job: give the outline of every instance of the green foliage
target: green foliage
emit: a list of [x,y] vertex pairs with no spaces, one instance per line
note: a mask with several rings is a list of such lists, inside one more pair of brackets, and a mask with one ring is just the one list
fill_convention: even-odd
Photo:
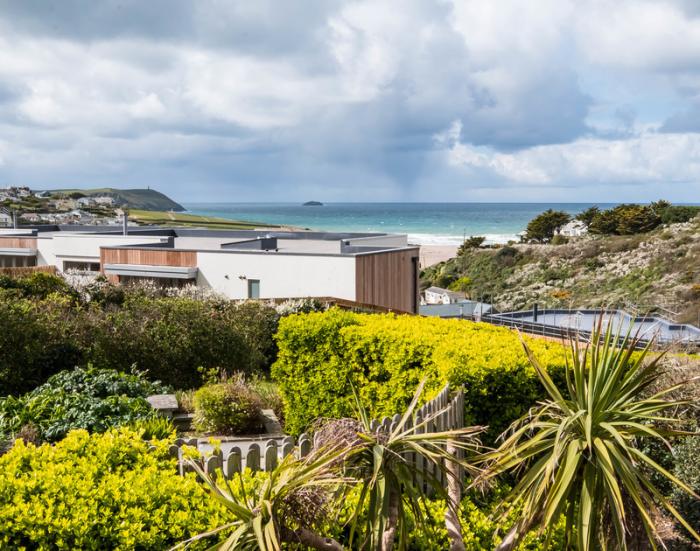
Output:
[[648,232],[656,228],[662,223],[662,219],[652,206],[648,206],[633,204],[623,204],[610,209],[602,211],[594,216],[589,226],[589,231],[594,234],[611,235],[631,235]]
[[[447,481],[452,469],[457,470],[461,468],[472,475],[475,471],[468,461],[458,458],[459,454],[472,455],[479,443],[476,437],[482,431],[482,427],[467,427],[439,432],[433,432],[424,430],[437,416],[437,412],[415,426],[410,424],[423,389],[422,383],[416,391],[410,404],[394,428],[389,433],[381,433],[372,429],[371,420],[357,393],[353,391],[360,423],[343,456],[343,472],[350,475],[360,487],[360,496],[356,511],[351,520],[351,530],[348,544],[351,548],[357,530],[370,549],[388,549],[382,542],[398,540],[398,549],[406,549],[409,517],[420,525],[427,501],[427,490],[417,482],[415,470],[407,464],[406,457],[421,458],[427,470],[437,477],[439,472]],[[448,502],[449,497],[442,483],[432,477],[425,477],[426,487]],[[326,425],[325,429],[332,446],[336,441],[344,420]],[[460,505],[454,502],[453,509]],[[362,517],[365,522],[358,522]]]
[[[613,333],[612,324],[603,333],[601,317],[592,335],[590,348],[580,349],[577,340],[571,344],[572,369],[566,371],[566,390],[562,393],[526,343],[525,349],[549,398],[512,425],[500,447],[486,456],[491,462],[486,478],[516,471],[522,474],[502,508],[504,518],[511,514],[516,504],[524,505],[514,532],[514,540],[537,524],[545,532],[563,515],[567,516],[565,529],[567,544],[581,551],[612,548],[627,549],[627,543],[646,537],[653,548],[660,539],[653,513],[664,508],[700,542],[700,537],[653,482],[650,473],[666,478],[681,490],[692,495],[693,489],[662,467],[640,448],[640,440],[655,440],[663,443],[666,437],[683,434],[665,425],[672,425],[676,419],[664,417],[664,412],[686,404],[666,398],[682,384],[645,396],[645,391],[653,387],[660,375],[658,367],[661,354],[647,361],[649,346],[639,353],[635,353],[639,340]],[[635,534],[630,530],[636,520],[646,533]]]
[[276,351],[273,335],[276,329],[278,316],[274,309],[260,304],[236,304],[228,301],[202,300],[180,297],[149,297],[137,292],[114,293],[103,288],[99,291],[101,300],[86,304],[76,303],[73,299],[53,293],[45,299],[18,298],[14,291],[0,292],[0,395],[17,394],[27,391],[42,383],[53,373],[89,363],[125,372],[134,365],[152,379],[158,379],[177,388],[194,388],[202,383],[200,368],[220,368],[227,372],[263,373],[267,371]]
[[124,428],[99,435],[90,435],[84,430],[73,431],[61,442],[36,448],[18,441],[9,452],[0,458],[0,549],[101,550],[114,549],[164,550],[182,540],[221,524],[223,508],[210,498],[192,473],[184,477],[177,474],[174,461],[167,456],[168,441],[157,442],[155,451],[149,451],[149,444],[141,439],[137,432]]
[[553,245],[562,245],[566,244],[570,241],[569,240],[566,236],[558,234],[551,239],[550,243]]
[[[497,486],[487,493],[473,489],[462,499],[458,513],[461,526],[461,533],[466,551],[481,551],[494,549],[500,542],[505,531],[515,519],[503,523],[495,519],[493,514],[501,500],[508,495],[508,486]],[[417,522],[409,511],[408,543],[407,548],[414,551],[441,551],[451,548],[445,524],[445,514],[447,507],[443,499],[432,499],[425,504],[420,518]],[[563,523],[559,522],[554,528],[550,545],[545,546],[545,537],[533,531],[526,534],[520,545],[514,548],[518,551],[528,551],[559,550],[564,549]],[[345,497],[343,507],[339,517],[340,527],[357,509],[358,492],[354,491]],[[332,527],[330,533],[342,542],[344,534],[336,527]]]
[[538,215],[528,223],[526,230],[526,239],[531,241],[542,242],[547,242],[551,240],[558,229],[570,221],[570,216],[566,213],[562,211],[556,211],[549,209]]
[[152,417],[155,413],[145,399],[148,395],[166,392],[167,388],[160,384],[147,381],[142,374],[127,374],[109,370],[89,368],[85,369],[78,368],[52,376],[47,382],[24,396],[0,398],[0,434],[12,435],[17,433],[26,425],[35,426],[41,440],[50,441],[60,440],[72,429],[81,428],[93,432],[102,432],[112,427],[127,424],[135,420]]
[[594,218],[600,213],[600,209],[596,205],[588,208],[576,215],[576,220],[582,221],[586,226],[590,226]]
[[468,292],[472,284],[471,278],[464,276],[456,280],[449,285],[449,289],[453,291],[462,292]]
[[249,388],[240,377],[226,382],[207,385],[199,389],[194,396],[194,404],[195,410],[193,422],[196,429],[200,432],[222,434],[243,434],[259,431],[261,423],[261,405],[259,397]]
[[675,206],[668,206],[659,213],[662,223],[666,224],[681,223],[688,222],[700,214],[700,206],[678,205]]
[[[273,378],[279,385],[285,408],[285,429],[295,434],[301,433],[318,417],[342,418],[351,415],[354,409],[351,382],[357,388],[362,402],[374,418],[392,414],[405,410],[419,381],[426,377],[428,394],[439,390],[446,382],[465,387],[466,423],[490,426],[488,437],[493,438],[542,396],[542,390],[515,334],[509,330],[482,323],[419,317],[351,313],[332,308],[329,312],[290,316],[282,319],[277,337],[280,355],[273,367]],[[565,364],[565,348],[556,343],[532,339],[532,345],[545,359],[546,365],[556,372]]]
[[467,250],[480,248],[483,244],[486,238],[483,236],[470,236],[461,244],[457,251],[457,255],[460,256],[466,252]]
[[171,439],[176,436],[176,427],[170,419],[159,415],[156,415],[136,420],[130,424],[130,428],[141,435],[142,438],[147,441]]
[[0,396],[25,392],[44,382],[49,376],[60,371],[70,369],[76,365],[84,363],[85,357],[84,350],[73,331],[71,320],[75,306],[70,303],[53,295],[47,299],[39,302],[0,294]]
[[12,277],[0,274],[0,289],[12,289],[17,291],[20,296],[27,298],[35,298],[44,299],[55,293],[72,299],[77,300],[78,296],[76,292],[66,283],[64,279],[56,275],[40,272],[36,272],[30,275],[19,277]]
[[[696,494],[700,495],[700,435],[682,437],[674,447],[674,457],[675,465],[673,471],[676,477],[684,481],[694,490]],[[671,494],[671,500],[673,504],[692,526],[700,528],[700,501],[680,488],[674,487]]]
[[319,454],[312,454],[303,459],[296,459],[293,454],[288,455],[269,473],[247,484],[243,477],[239,477],[238,484],[232,485],[222,481],[223,477],[213,477],[205,473],[198,462],[192,461],[191,465],[205,482],[215,500],[225,508],[227,518],[215,529],[183,542],[181,547],[189,547],[192,542],[227,531],[232,533],[221,545],[221,549],[247,551],[279,551],[283,542],[296,545],[308,543],[307,538],[314,535],[318,541],[323,540],[311,531],[324,520],[324,510],[318,505],[325,505],[325,501],[316,501],[317,497],[325,497],[326,491],[336,489],[344,480],[337,475],[340,452],[326,451]]

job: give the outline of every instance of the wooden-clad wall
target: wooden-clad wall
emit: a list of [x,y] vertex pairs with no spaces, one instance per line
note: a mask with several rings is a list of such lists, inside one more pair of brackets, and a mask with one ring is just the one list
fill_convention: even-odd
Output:
[[12,248],[33,249],[37,248],[37,238],[6,237],[0,237],[0,248]]
[[197,255],[196,251],[187,251],[171,250],[152,248],[101,248],[100,253],[102,267],[106,264],[124,264],[139,265],[170,266],[197,267]]
[[417,313],[418,305],[418,249],[396,251],[381,252],[356,256],[356,301],[363,303],[381,306],[399,311]]

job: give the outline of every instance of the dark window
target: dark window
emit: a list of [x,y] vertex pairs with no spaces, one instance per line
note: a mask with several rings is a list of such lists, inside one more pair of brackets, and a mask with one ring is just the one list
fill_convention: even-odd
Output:
[[252,299],[256,299],[260,298],[260,280],[248,280],[248,298]]
[[93,262],[67,261],[63,261],[63,271],[74,270],[86,272],[100,272],[100,264]]

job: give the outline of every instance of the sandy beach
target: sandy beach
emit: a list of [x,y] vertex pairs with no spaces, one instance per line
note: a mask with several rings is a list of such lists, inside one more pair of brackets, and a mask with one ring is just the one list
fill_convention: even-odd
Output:
[[421,245],[420,249],[419,258],[421,268],[425,268],[439,263],[449,259],[455,257],[457,252],[458,246],[456,245]]

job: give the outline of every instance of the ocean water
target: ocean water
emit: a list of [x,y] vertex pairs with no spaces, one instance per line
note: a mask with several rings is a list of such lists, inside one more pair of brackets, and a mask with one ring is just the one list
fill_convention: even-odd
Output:
[[[407,233],[411,243],[422,244],[447,245],[460,244],[466,236],[478,235],[485,236],[490,243],[504,243],[511,239],[518,240],[517,234],[525,229],[528,222],[538,214],[550,208],[567,212],[574,215],[594,204],[582,203],[327,203],[322,206],[305,206],[295,203],[189,203],[184,205],[190,213],[263,223],[287,225],[323,231],[376,232]],[[615,205],[598,203],[599,208],[608,208]]]

